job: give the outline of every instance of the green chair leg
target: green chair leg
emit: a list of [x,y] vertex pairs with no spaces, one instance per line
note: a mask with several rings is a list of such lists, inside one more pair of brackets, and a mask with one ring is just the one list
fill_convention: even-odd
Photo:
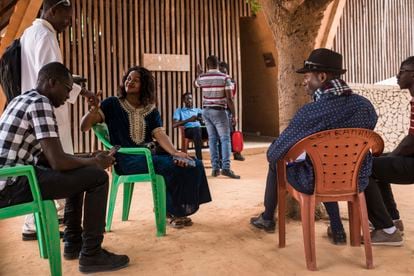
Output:
[[122,216],[122,221],[127,221],[129,217],[130,209],[132,198],[133,193],[134,189],[134,183],[124,183],[123,207]]
[[46,246],[47,246],[49,262],[51,274],[53,276],[61,276],[62,272],[60,248],[60,239],[58,219],[55,206],[53,201],[44,201],[44,209],[45,213],[42,219],[45,223],[42,224],[46,239]]
[[47,247],[45,237],[45,233],[42,227],[41,227],[44,223],[44,222],[40,216],[38,212],[34,213],[34,217],[36,232],[38,243],[40,255],[41,258],[46,259],[48,258]]
[[113,178],[110,191],[109,200],[108,212],[107,216],[106,225],[106,232],[110,232],[111,231],[111,227],[115,205],[118,189],[119,185],[117,176],[113,175]]
[[156,232],[157,237],[164,236],[165,236],[166,232],[166,204],[165,189],[165,185],[164,178],[160,175],[156,175],[156,179],[155,183],[152,183],[153,195],[154,207],[156,223],[157,233]]

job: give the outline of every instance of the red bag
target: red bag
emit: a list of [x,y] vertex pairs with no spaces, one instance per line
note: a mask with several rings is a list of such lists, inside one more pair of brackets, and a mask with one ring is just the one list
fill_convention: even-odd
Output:
[[232,152],[238,152],[238,153],[242,152],[243,148],[243,143],[244,145],[243,139],[243,135],[241,131],[234,131],[231,138],[232,142]]

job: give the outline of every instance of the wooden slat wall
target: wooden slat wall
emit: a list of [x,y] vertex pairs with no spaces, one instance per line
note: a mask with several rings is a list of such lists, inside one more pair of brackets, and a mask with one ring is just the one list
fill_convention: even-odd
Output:
[[333,49],[343,54],[345,66],[349,71],[345,74],[345,79],[350,82],[359,83],[374,83],[395,76],[402,61],[409,56],[414,55],[414,26],[412,22],[414,11],[414,1],[410,0],[384,0],[380,1],[376,0],[347,0],[344,11],[334,43]]
[[[195,94],[195,106],[201,107],[201,91],[197,91],[191,86],[196,74],[196,65],[200,62],[204,68],[207,55],[214,54],[229,63],[230,72],[239,85],[241,81],[239,31],[239,17],[248,16],[250,12],[245,0],[77,0],[73,0],[74,14],[71,27],[61,37],[61,45],[65,62],[75,74],[83,75],[88,78],[88,87],[94,91],[103,90],[103,98],[117,94],[117,88],[126,69],[132,66],[142,64],[142,53],[161,54],[183,54],[190,55],[190,72],[153,72],[156,79],[158,108],[161,112],[163,121],[168,133],[177,146],[178,131],[171,128],[173,111],[181,105],[181,93],[190,90]],[[80,133],[79,128],[80,118],[88,109],[82,99],[72,109],[73,134],[75,152],[88,152],[95,147],[95,139],[92,133]],[[238,115],[241,111],[241,84],[239,87],[236,102]]]

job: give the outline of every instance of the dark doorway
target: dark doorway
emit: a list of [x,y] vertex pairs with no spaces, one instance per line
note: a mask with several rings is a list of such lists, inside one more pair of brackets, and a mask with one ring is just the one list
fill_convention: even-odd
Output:
[[277,76],[276,51],[273,36],[262,14],[259,13],[256,17],[244,17],[240,19],[240,36],[242,81],[242,89],[243,131],[247,134],[253,134],[263,136],[270,136],[275,137],[279,135],[279,115],[277,85]]

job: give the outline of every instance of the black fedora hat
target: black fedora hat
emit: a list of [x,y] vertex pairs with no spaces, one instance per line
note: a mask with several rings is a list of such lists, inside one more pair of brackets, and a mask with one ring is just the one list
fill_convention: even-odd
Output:
[[304,61],[304,67],[296,71],[297,73],[318,72],[329,72],[341,74],[344,74],[347,70],[342,68],[342,55],[338,53],[328,49],[324,48],[319,48],[312,51],[307,60]]

